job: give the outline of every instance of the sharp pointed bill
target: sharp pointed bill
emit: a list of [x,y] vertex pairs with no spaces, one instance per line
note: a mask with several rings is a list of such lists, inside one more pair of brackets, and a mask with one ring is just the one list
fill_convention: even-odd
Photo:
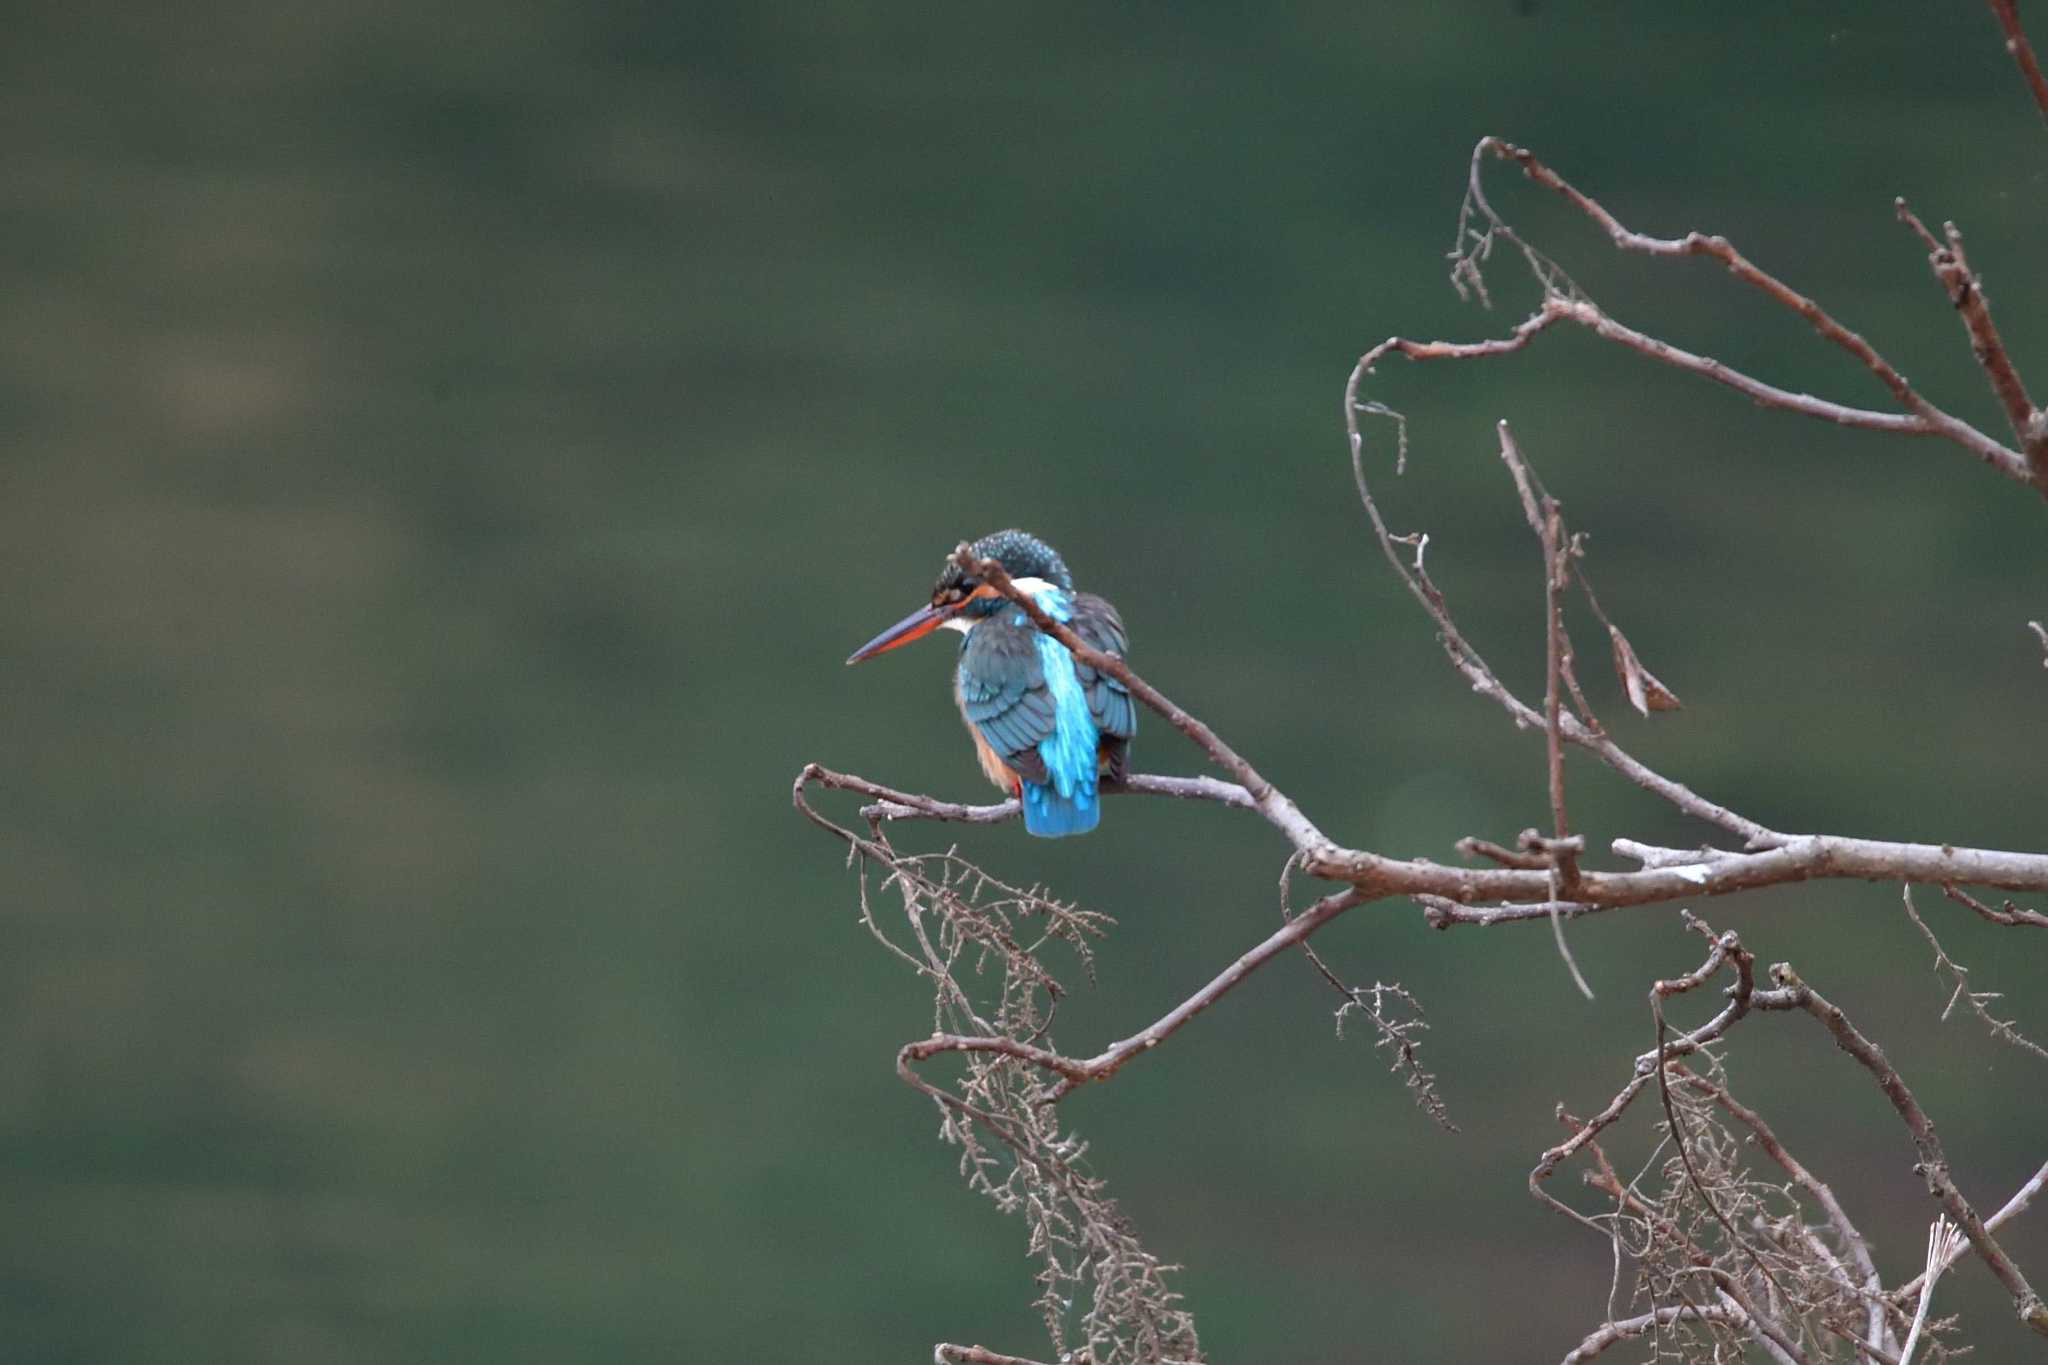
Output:
[[954,615],[952,611],[925,605],[886,629],[851,654],[845,662],[849,666],[920,639],[946,623]]
[[[1043,838],[1093,830],[1100,818],[1100,776],[1123,777],[1137,716],[1127,689],[1118,681],[1078,662],[1062,643],[1037,631],[1027,616],[988,585],[975,581],[948,562],[932,592],[931,603],[877,636],[847,660],[850,665],[949,627],[963,634],[955,677],[955,696],[985,773],[999,788],[1021,800],[1027,830]],[[974,543],[975,554],[1000,561],[1015,583],[1050,616],[1071,626],[1091,647],[1120,658],[1127,649],[1127,634],[1115,609],[1102,598],[1076,591],[1064,560],[1040,540],[1015,530],[999,532]]]

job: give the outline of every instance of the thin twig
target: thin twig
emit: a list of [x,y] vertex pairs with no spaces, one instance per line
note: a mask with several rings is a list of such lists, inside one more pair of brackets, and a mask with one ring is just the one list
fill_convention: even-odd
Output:
[[1353,888],[1324,897],[1289,920],[1287,924],[1239,957],[1206,985],[1143,1030],[1116,1043],[1082,1064],[1084,1075],[1066,1077],[1050,1098],[1060,1099],[1084,1082],[1106,1080],[1135,1057],[1152,1049],[1220,999],[1274,957],[1302,942],[1347,910],[1363,902],[1363,896]]
[[[1562,720],[1562,675],[1566,646],[1560,598],[1568,568],[1559,504],[1546,493],[1539,498],[1535,478],[1505,419],[1497,424],[1501,457],[1511,471],[1528,520],[1544,555],[1545,701],[1546,771],[1552,818],[1552,846],[1546,848],[1550,885],[1547,899],[1552,905],[1576,899],[1580,878],[1577,851],[1570,834],[1564,782]],[[1556,948],[1581,994],[1591,1001],[1593,992],[1569,947],[1561,915],[1553,909],[1550,919]]]
[[[1853,357],[1879,381],[1900,407],[1920,421],[1925,431],[1956,443],[2012,477],[2027,481],[2031,473],[2024,458],[1926,400],[1867,340],[1832,317],[1822,306],[1748,260],[1724,237],[1691,232],[1680,238],[1664,239],[1633,231],[1526,149],[1501,139],[1488,137],[1475,146],[1470,184],[1479,187],[1479,166],[1486,155],[1514,163],[1531,181],[1554,191],[1600,227],[1618,249],[1656,256],[1703,256],[1717,261],[1735,277],[1806,321],[1823,338]],[[1491,224],[1506,225],[1481,198],[1481,206]],[[1795,397],[1783,407],[1811,409],[1811,399],[1803,405]]]
[[[2048,1187],[2048,1163],[2044,1163],[1997,1212],[1984,1220],[1984,1227],[1989,1231],[1994,1231],[2030,1206],[2032,1200]],[[1909,1303],[1925,1282],[1924,1273],[1891,1292],[1891,1298],[1898,1303]]]
[[1995,1214],[1985,1220],[1985,1226],[1989,1229],[1995,1229],[2013,1216],[2029,1207],[2032,1199],[2048,1187],[2048,1162],[2044,1164]]
[[1869,1072],[1905,1124],[1919,1158],[1916,1168],[1931,1192],[1961,1228],[1974,1249],[2012,1297],[2017,1315],[2038,1333],[2048,1338],[2048,1307],[2005,1252],[1955,1184],[1933,1123],[1884,1054],[1855,1027],[1840,1009],[1803,982],[1788,964],[1773,965],[1772,979],[1789,995],[1788,1003],[1767,1008],[1800,1008],[1821,1022],[1837,1043]]
[[1929,266],[1963,322],[1971,348],[2005,414],[2029,466],[2035,486],[2048,494],[2048,417],[2035,408],[1990,313],[1980,277],[1969,266],[1960,232],[1954,222],[1944,223],[1944,237],[1938,240],[1901,197],[1895,200],[1895,211],[1900,219],[1929,247]]
[[2019,925],[2048,928],[2048,915],[2016,906],[2011,900],[2006,900],[2001,909],[1994,909],[1951,884],[1943,884],[1944,895],[1965,906],[1989,922],[2009,926]]
[[2016,0],[1987,0],[2005,35],[2005,46],[2014,59],[2044,121],[2048,121],[2048,78],[2037,59],[2019,18]]
[[1069,1056],[1000,1036],[974,1036],[942,1033],[904,1045],[900,1055],[906,1065],[946,1053],[996,1054],[1011,1057],[1060,1076],[1061,1080],[1044,1098],[1055,1103],[1083,1084],[1107,1080],[1137,1056],[1158,1046],[1198,1015],[1214,1005],[1274,957],[1303,942],[1329,922],[1363,900],[1358,892],[1349,888],[1320,899],[1245,953],[1200,989],[1144,1029],[1087,1058]]
[[[1742,1251],[1762,1276],[1782,1296],[1788,1296],[1784,1285],[1739,1233],[1700,1178],[1672,1101],[1669,1074],[1668,1029],[1662,1006],[1665,997],[1695,990],[1720,966],[1713,954],[1699,971],[1671,981],[1657,980],[1648,993],[1655,1027],[1655,1074],[1667,1129],[1684,1172],[1702,1204],[1727,1233],[1731,1244]],[[1739,941],[1732,932],[1717,939],[1710,938],[1718,955],[1739,950]],[[1691,924],[1711,936],[1711,931],[1695,919]]]
[[1502,866],[1526,870],[1542,870],[1550,864],[1548,858],[1542,854],[1508,848],[1475,836],[1468,836],[1459,840],[1455,846],[1459,852],[1468,856],[1486,858]]
[[[1461,360],[1506,355],[1522,349],[1539,333],[1559,321],[1569,321],[1650,358],[1736,389],[1758,404],[1856,428],[1942,438],[1962,448],[2008,478],[2038,485],[2037,470],[2027,457],[1925,399],[1865,338],[1839,322],[1817,303],[1749,261],[1726,238],[1693,232],[1678,238],[1658,238],[1629,229],[1596,200],[1577,189],[1528,150],[1490,136],[1475,145],[1454,256],[1453,284],[1485,294],[1479,270],[1496,237],[1515,243],[1545,293],[1539,310],[1504,338],[1475,342],[1424,342],[1396,337],[1376,345],[1360,362],[1360,372],[1369,372],[1378,359],[1395,352],[1414,360]],[[1598,226],[1618,249],[1665,257],[1698,256],[1715,260],[1740,280],[1807,322],[1820,336],[1852,357],[1879,381],[1903,411],[1891,413],[1853,407],[1771,385],[1715,360],[1678,348],[1617,321],[1594,303],[1555,263],[1521,239],[1485,196],[1481,170],[1488,156],[1512,162],[1532,181],[1553,191]]]
[[[1356,489],[1386,560],[1436,625],[1447,656],[1476,692],[1498,703],[1521,729],[1540,727],[1543,718],[1505,686],[1455,623],[1444,596],[1423,566],[1419,542],[1412,567],[1399,552],[1403,539],[1391,533],[1365,478],[1358,389],[1376,353],[1368,353],[1350,374],[1345,390],[1344,417]],[[1660,775],[1626,752],[1607,735],[1568,716],[1560,720],[1565,739],[1592,752],[1621,775],[1687,813],[1743,838],[1751,847],[1768,847],[1782,842],[1788,837],[1700,796],[1684,785]]]
[[1886,1309],[1899,1312],[1880,1295],[1881,1279],[1866,1241],[1828,1185],[1817,1178],[1788,1150],[1760,1114],[1740,1102],[1725,1087],[1694,1071],[1679,1072],[1679,1082],[1701,1093],[1750,1130],[1760,1149],[1785,1171],[1789,1177],[1819,1205],[1833,1227],[1841,1247],[1854,1264],[1855,1277],[1850,1279],[1846,1267],[1835,1270],[1845,1289],[1866,1299],[1872,1307],[1872,1339],[1864,1344],[1875,1347],[1884,1322],[1880,1314]]
[[[1692,1270],[1713,1283],[1719,1304],[1730,1314],[1726,1320],[1747,1332],[1761,1349],[1780,1365],[1804,1365],[1807,1358],[1781,1325],[1759,1311],[1741,1284],[1715,1263],[1715,1257],[1691,1238],[1680,1227],[1643,1202],[1633,1189],[1622,1184],[1596,1143],[1592,1147],[1600,1172],[1588,1178],[1588,1184],[1617,1198],[1618,1206],[1654,1227],[1659,1234],[1681,1249]],[[1701,1309],[1686,1296],[1685,1307]]]
[[1937,977],[1945,973],[1954,984],[1949,1003],[1941,1015],[1945,1023],[1957,1004],[1965,1004],[1980,1019],[1995,1038],[2048,1060],[2048,1050],[2021,1033],[2011,1021],[1999,1019],[1989,1011],[1988,1002],[1998,999],[2000,993],[1969,990],[1969,969],[1954,961],[1947,953],[1932,930],[1919,915],[1912,899],[1911,886],[1901,887],[1903,905],[1907,915],[1936,954],[1934,966]]
[[1528,1176],[1528,1189],[1540,1201],[1578,1222],[1587,1222],[1583,1216],[1548,1193],[1542,1186],[1560,1166],[1620,1118],[1634,1100],[1673,1059],[1692,1053],[1723,1035],[1750,1012],[1755,996],[1753,969],[1754,958],[1731,932],[1710,939],[1709,954],[1699,967],[1681,977],[1665,983],[1669,995],[1697,988],[1727,965],[1735,967],[1737,981],[1729,989],[1729,1002],[1714,1018],[1676,1039],[1660,1040],[1658,1048],[1635,1059],[1632,1077],[1601,1111],[1577,1127],[1569,1139],[1545,1151]]
[[1741,1327],[1740,1310],[1726,1305],[1675,1305],[1659,1308],[1651,1312],[1605,1325],[1591,1333],[1575,1348],[1563,1357],[1560,1365],[1581,1365],[1623,1341],[1635,1338],[1681,1321],[1720,1322]]

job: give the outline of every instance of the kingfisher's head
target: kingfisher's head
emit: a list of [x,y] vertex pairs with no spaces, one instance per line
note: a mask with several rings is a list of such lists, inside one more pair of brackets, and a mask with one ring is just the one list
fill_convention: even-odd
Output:
[[[1004,600],[995,588],[961,569],[949,555],[931,592],[930,602],[880,634],[847,658],[850,665],[911,642],[943,627],[964,632],[1000,607]],[[980,538],[969,547],[976,558],[996,560],[1011,578],[1028,589],[1034,580],[1070,593],[1073,589],[1072,575],[1060,555],[1043,541],[1021,530],[1007,529]]]

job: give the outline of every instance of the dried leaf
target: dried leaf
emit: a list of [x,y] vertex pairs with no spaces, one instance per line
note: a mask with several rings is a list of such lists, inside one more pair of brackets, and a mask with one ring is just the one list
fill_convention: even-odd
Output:
[[1642,665],[1630,644],[1618,629],[1610,624],[1608,628],[1612,643],[1615,668],[1632,705],[1646,717],[1653,711],[1666,711],[1679,709],[1683,703]]

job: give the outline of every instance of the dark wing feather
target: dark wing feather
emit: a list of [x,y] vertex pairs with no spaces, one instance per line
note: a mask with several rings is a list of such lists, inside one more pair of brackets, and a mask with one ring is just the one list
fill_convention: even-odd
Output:
[[964,640],[958,668],[958,687],[963,714],[989,745],[1026,780],[1042,783],[1046,778],[1045,764],[1036,747],[1055,732],[1055,707],[1044,677],[1034,628],[1015,625],[998,616],[979,623]]
[[[1105,737],[1126,741],[1135,735],[1137,724],[1136,708],[1127,688],[1120,681],[1076,661],[1077,675],[1096,725]],[[1118,613],[1108,601],[1093,594],[1081,593],[1075,596],[1071,625],[1077,635],[1091,647],[1122,660],[1128,651],[1128,635]]]

